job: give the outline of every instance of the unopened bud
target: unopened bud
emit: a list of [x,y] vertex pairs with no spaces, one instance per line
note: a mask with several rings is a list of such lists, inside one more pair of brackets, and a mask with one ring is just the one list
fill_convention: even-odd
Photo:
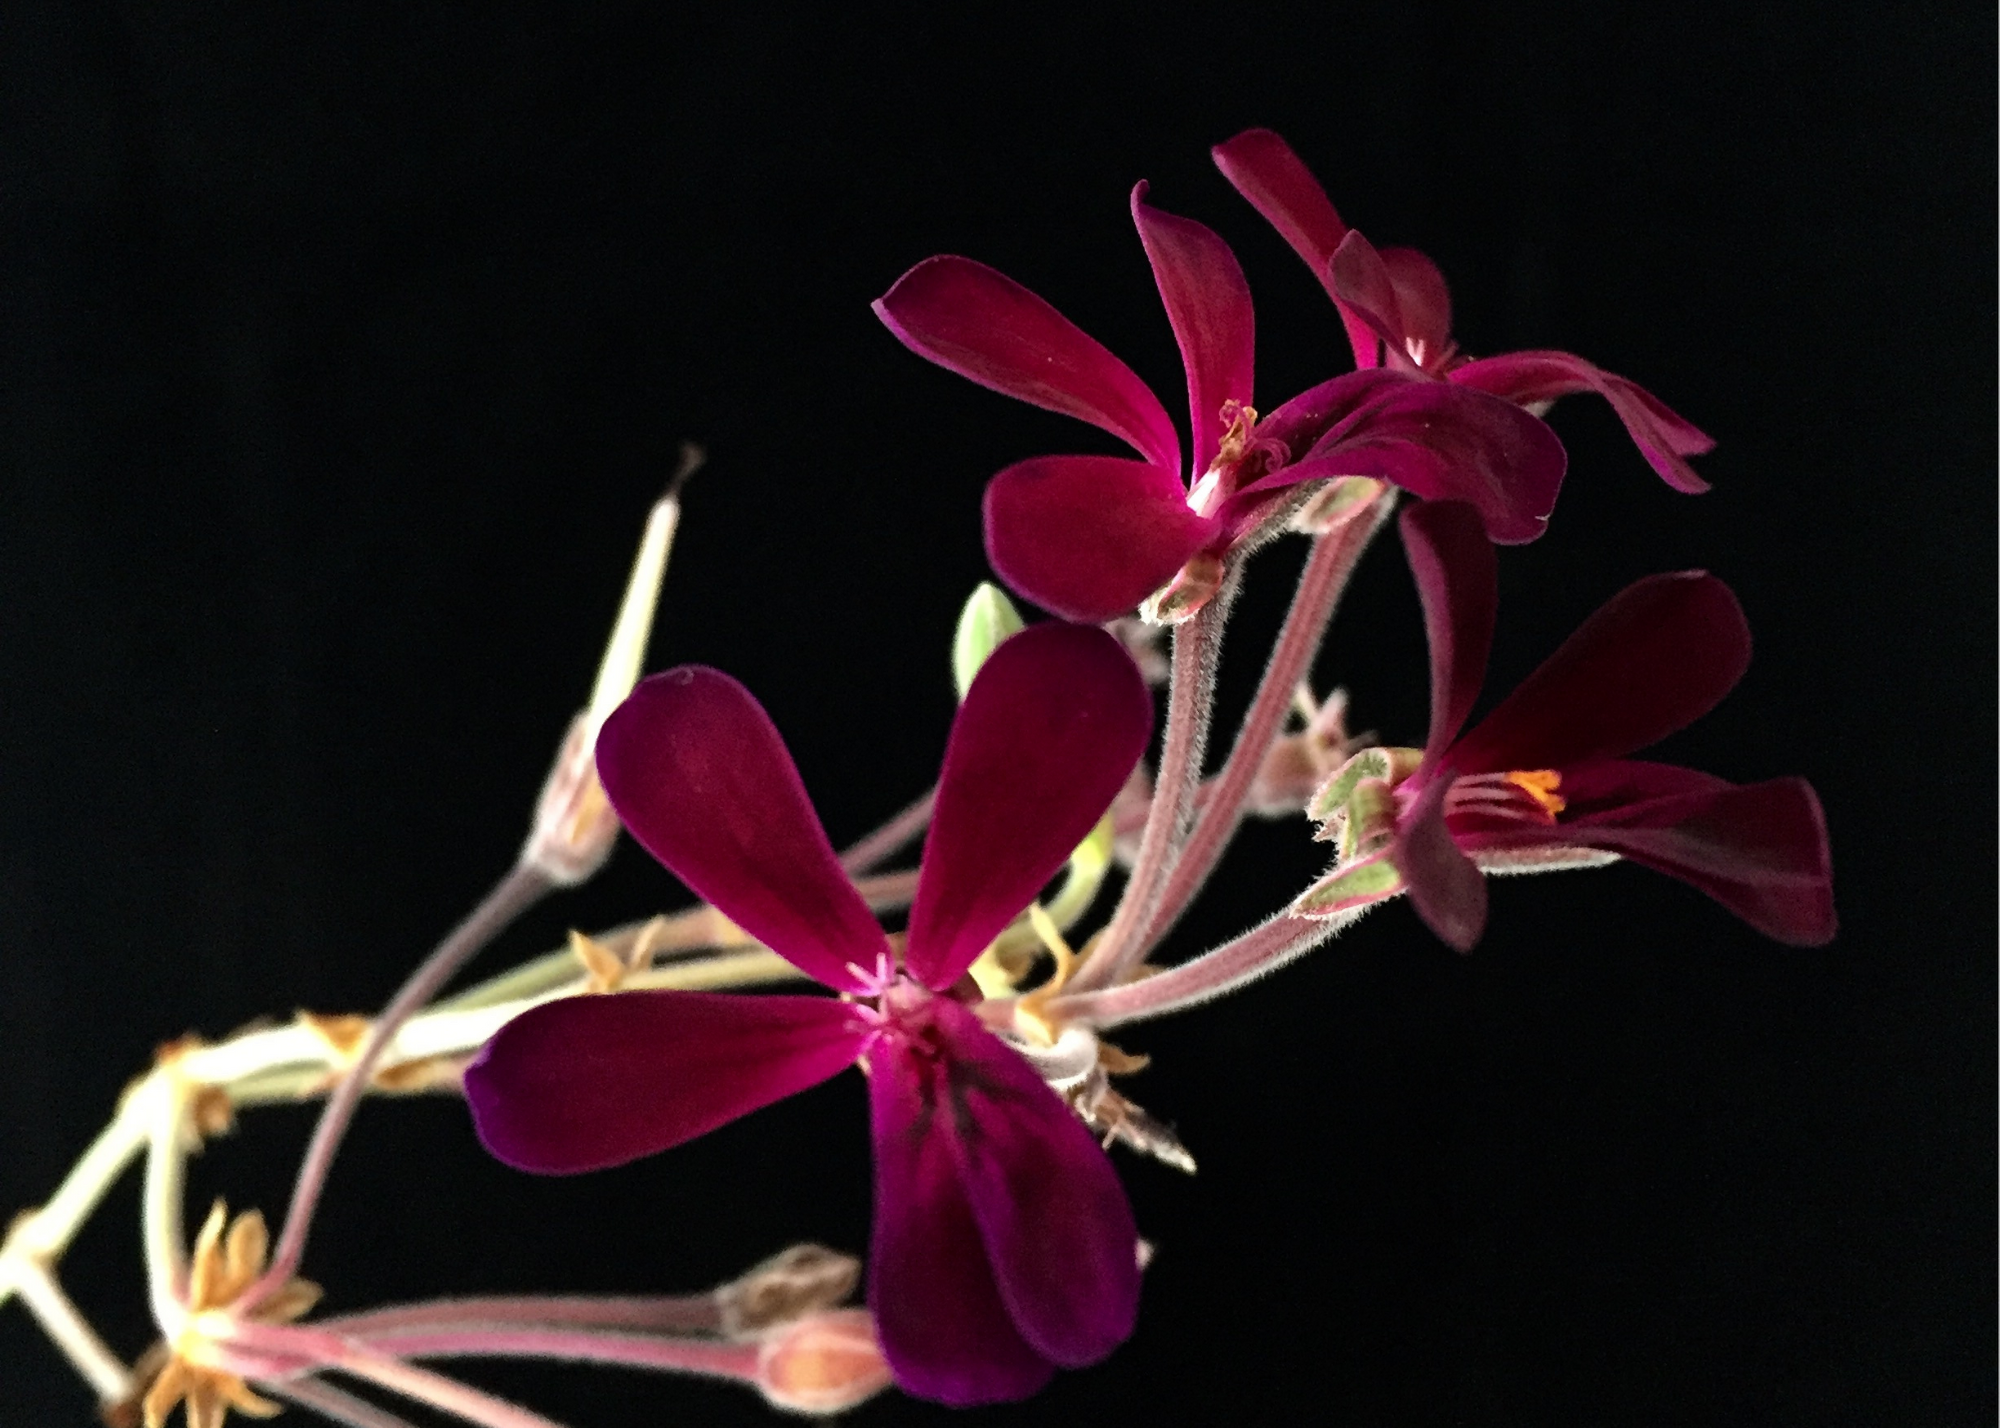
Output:
[[1353,476],[1333,479],[1325,483],[1291,514],[1289,522],[1291,530],[1314,536],[1327,534],[1360,513],[1383,492],[1386,483],[1374,478]]
[[819,1245],[807,1243],[790,1247],[713,1292],[721,1333],[735,1339],[755,1337],[778,1324],[833,1308],[849,1297],[858,1282],[861,1266],[857,1259]]
[[620,826],[597,777],[594,759],[596,723],[587,712],[573,720],[538,800],[531,829],[521,853],[521,861],[538,869],[557,886],[572,886],[590,878],[608,858]]
[[1386,851],[1337,868],[1322,878],[1298,897],[1290,909],[1293,916],[1312,919],[1343,917],[1382,900],[1403,887],[1400,873]]
[[997,646],[1025,627],[1022,618],[1004,593],[990,582],[981,582],[963,608],[955,631],[952,655],[953,676],[959,699],[963,700],[979,669]]
[[1168,584],[1145,600],[1138,610],[1141,618],[1151,623],[1163,625],[1180,624],[1191,618],[1221,590],[1227,570],[1221,558],[1202,552],[1190,559]]
[[827,1415],[853,1408],[891,1385],[893,1376],[880,1348],[869,1313],[850,1308],[817,1315],[785,1326],[770,1336],[759,1350],[756,1383],[772,1406],[804,1414]]

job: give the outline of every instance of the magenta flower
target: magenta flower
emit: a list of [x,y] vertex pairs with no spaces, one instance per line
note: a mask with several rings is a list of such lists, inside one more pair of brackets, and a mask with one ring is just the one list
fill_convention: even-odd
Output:
[[1361,369],[1383,367],[1439,378],[1539,409],[1560,396],[1594,390],[1609,402],[1646,460],[1675,489],[1695,494],[1709,489],[1684,458],[1712,450],[1714,441],[1636,384],[1568,353],[1538,349],[1473,360],[1462,355],[1452,341],[1450,297],[1443,277],[1428,257],[1408,247],[1376,250],[1344,224],[1318,182],[1282,138],[1268,130],[1251,129],[1214,148],[1212,157],[1225,176],[1272,224],[1308,264],[1338,308]]
[[951,730],[901,960],[842,871],[777,731],[752,695],[719,671],[691,666],[646,679],[606,723],[596,746],[600,779],[631,833],[698,895],[841,998],[640,991],[554,1001],[503,1027],[465,1073],[466,1091],[481,1139],[500,1160],[537,1173],[571,1173],[624,1163],[674,1146],[861,1063],[868,1072],[877,1173],[869,1297],[886,1357],[906,1391],[954,1405],[1009,1400],[1033,1394],[1055,1369],[1098,1362],[1131,1334],[1138,1302],[1137,1231],[1119,1180],[1092,1134],[1022,1056],[981,1023],[967,967],[1067,861],[1134,768],[1151,732],[1151,699],[1133,663],[1107,633],[1054,623],[1025,630],[997,647],[973,683]]
[[873,308],[892,332],[917,354],[997,391],[1092,423],[1129,444],[1142,459],[1055,455],[1021,462],[996,474],[985,492],[985,538],[993,568],[1019,592],[1069,619],[1097,622],[1127,613],[1200,555],[1220,560],[1276,503],[1302,481],[1339,476],[1376,476],[1424,497],[1465,500],[1478,509],[1495,541],[1518,543],[1540,535],[1562,479],[1565,456],[1550,430],[1507,401],[1393,372],[1354,373],[1314,388],[1260,420],[1253,404],[1254,319],[1247,285],[1234,254],[1211,229],[1148,206],[1140,183],[1131,208],[1184,361],[1193,440],[1192,481],[1183,475],[1180,439],[1162,403],[1126,365],[1036,295],[988,267],[961,257],[934,256],[907,272]]
[[1651,576],[1615,595],[1503,702],[1468,732],[1460,733],[1480,689],[1491,643],[1496,603],[1496,558],[1473,513],[1459,504],[1431,503],[1404,511],[1400,527],[1424,607],[1432,670],[1432,723],[1418,767],[1393,788],[1393,837],[1386,851],[1424,921],[1452,947],[1468,951],[1482,933],[1488,904],[1482,869],[1514,872],[1587,861],[1590,850],[1626,858],[1690,883],[1769,936],[1792,945],[1823,945],[1835,932],[1828,841],[1821,807],[1808,782],[1792,777],[1739,787],[1707,773],[1624,757],[1691,723],[1718,703],[1747,668],[1751,639],[1739,605],[1726,584],[1700,571]]

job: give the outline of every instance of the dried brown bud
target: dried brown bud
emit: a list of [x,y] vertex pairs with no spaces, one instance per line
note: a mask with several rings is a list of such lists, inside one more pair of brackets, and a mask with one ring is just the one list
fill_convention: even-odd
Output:
[[858,1283],[861,1266],[857,1258],[811,1243],[792,1246],[713,1292],[722,1334],[737,1339],[757,1337],[775,1325],[828,1309],[845,1301]]

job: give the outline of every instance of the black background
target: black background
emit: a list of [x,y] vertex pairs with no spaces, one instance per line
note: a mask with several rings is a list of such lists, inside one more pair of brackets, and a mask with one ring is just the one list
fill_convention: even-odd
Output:
[[[1345,367],[1339,324],[1306,271],[1209,167],[1206,147],[1253,123],[1283,131],[1371,239],[1426,248],[1450,275],[1470,351],[1558,345],[1637,378],[1718,437],[1708,497],[1679,497],[1654,480],[1601,403],[1558,407],[1572,472],[1550,535],[1504,556],[1496,692],[1623,583],[1654,570],[1706,565],[1736,586],[1759,638],[1756,665],[1728,703],[1660,753],[1738,779],[1805,773],[1828,805],[1844,931],[1829,950],[1779,949],[1682,886],[1631,868],[1497,884],[1492,932],[1461,960],[1394,907],[1277,980],[1124,1041],[1157,1057],[1133,1093],[1181,1126],[1202,1173],[1124,1165],[1143,1229],[1160,1244],[1137,1337],[1110,1362],[981,1421],[1428,1424],[1964,1424],[1993,1418],[1993,40],[1989,6],[1494,8],[1481,19],[1419,4],[1193,10],[918,6],[857,14],[685,7],[13,5],[1,45],[5,510],[0,539],[0,1204],[42,1199],[159,1039],[277,1012],[371,1007],[511,859],[550,750],[586,689],[643,514],[686,437],[713,453],[690,492],[653,661],[721,663],[770,706],[837,841],[860,834],[929,781],[952,708],[945,653],[957,604],[983,572],[976,497],[998,466],[1036,452],[1114,449],[1091,432],[929,369],[878,328],[866,303],[924,255],[966,251],[1040,291],[1177,401],[1179,367],[1124,206],[1133,180],[1235,244],[1259,300],[1262,405]],[[451,1290],[692,1290],[801,1237],[863,1248],[869,1180],[860,1082],[851,1076],[655,1161],[574,1182],[532,1181],[485,1160],[452,1101],[366,1108],[308,1258],[336,1309]],[[1388,541],[1368,559],[1319,669],[1352,687],[1360,725],[1413,742],[1426,714],[1420,629],[1401,557]],[[618,1373],[484,1368],[472,1374],[574,1424],[768,1422],[748,1393]],[[1295,823],[1251,829],[1175,947],[1183,955],[1256,919],[1316,872],[1319,853]],[[66,1282],[126,1354],[147,1339],[129,1184],[71,1254]],[[538,912],[484,966],[683,899],[673,881],[628,844],[597,883]],[[196,1164],[193,1191],[280,1211],[308,1112],[261,1111]],[[86,1422],[90,1399],[17,1308],[0,1313],[0,1422]],[[1240,709],[1298,562],[1297,543],[1259,558],[1227,657],[1226,698]],[[945,1411],[888,1399],[857,1422],[935,1422]]]

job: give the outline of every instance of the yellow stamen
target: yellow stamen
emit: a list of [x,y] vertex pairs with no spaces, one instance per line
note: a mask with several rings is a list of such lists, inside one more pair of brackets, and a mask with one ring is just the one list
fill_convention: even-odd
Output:
[[1552,820],[1566,808],[1568,801],[1555,792],[1561,783],[1561,776],[1558,770],[1544,769],[1508,772],[1503,780],[1527,793]]

